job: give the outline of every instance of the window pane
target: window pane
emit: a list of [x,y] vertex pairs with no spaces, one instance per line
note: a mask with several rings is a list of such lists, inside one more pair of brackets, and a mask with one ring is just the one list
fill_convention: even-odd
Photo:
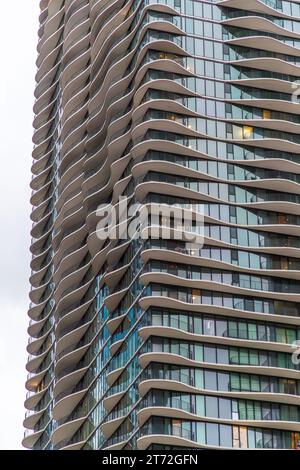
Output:
[[225,447],[232,447],[232,435],[231,426],[227,425],[220,425],[220,446]]
[[218,425],[213,423],[207,423],[206,427],[207,431],[207,444],[217,446],[219,445],[219,440]]
[[205,388],[209,390],[217,390],[217,377],[215,372],[205,371]]
[[219,410],[220,418],[227,419],[231,419],[231,401],[228,399],[219,398]]

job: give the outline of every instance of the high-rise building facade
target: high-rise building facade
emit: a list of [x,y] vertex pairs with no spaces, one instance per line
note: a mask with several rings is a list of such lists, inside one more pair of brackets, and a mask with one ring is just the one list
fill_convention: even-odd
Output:
[[[35,102],[32,196],[32,268],[29,316],[28,371],[24,446],[34,449],[87,449],[260,448],[295,449],[300,443],[300,373],[296,342],[300,337],[300,43],[300,1],[251,0],[41,0]],[[161,207],[171,208],[168,237],[162,229],[167,223]],[[187,225],[174,213],[181,210],[193,216]],[[134,236],[123,236],[125,228],[132,223]]]

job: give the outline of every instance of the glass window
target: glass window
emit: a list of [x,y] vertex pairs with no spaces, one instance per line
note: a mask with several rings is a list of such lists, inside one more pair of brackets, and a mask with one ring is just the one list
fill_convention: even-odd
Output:
[[230,337],[237,338],[238,336],[237,322],[233,321],[229,321],[228,324],[228,334]]
[[162,325],[162,316],[159,314],[153,314],[152,317],[152,323],[154,326],[158,326]]
[[227,333],[227,322],[225,321],[217,320],[216,325],[216,335],[219,336],[227,336],[226,331]]
[[[181,342],[180,344],[179,342],[180,352],[179,354],[184,357],[189,357],[189,344],[184,342]],[[178,354],[177,349],[177,342],[174,344],[176,345],[176,349],[174,349],[174,353],[177,354]],[[172,347],[172,351],[173,353],[173,349]]]
[[248,324],[248,338],[251,340],[257,340],[257,333],[256,324]]
[[295,380],[289,379],[281,379],[280,382],[280,393],[295,394],[297,393],[296,384]]
[[218,399],[215,397],[206,397],[205,400],[206,412],[206,416],[218,418]]
[[261,392],[265,392],[269,391],[269,379],[262,377],[260,379]]
[[171,314],[170,317],[170,327],[175,328],[179,329],[178,328],[179,326],[178,323],[178,315],[174,314]]
[[197,442],[200,444],[206,444],[205,429],[205,423],[201,422],[197,422],[196,426],[197,432]]
[[251,376],[251,391],[255,392],[259,392],[260,390],[260,386],[259,377],[257,376]]
[[231,419],[231,401],[228,399],[219,398],[219,417],[225,419]]
[[273,447],[272,440],[272,433],[268,431],[264,431],[263,438],[263,444],[264,448],[271,448]]
[[239,391],[240,389],[240,379],[239,374],[232,373],[230,376],[230,389],[234,391]]
[[200,345],[195,345],[195,358],[194,356],[195,361],[203,362],[203,347]]
[[246,409],[246,413],[247,419],[252,420],[257,419],[261,419],[256,417],[256,410],[259,409],[260,411],[260,404],[256,402],[255,401],[255,405],[252,401],[247,401]]
[[248,446],[248,444],[247,427],[240,427],[240,438],[241,448],[247,448]]
[[186,23],[185,28],[186,26],[186,32],[189,34],[193,34],[194,32],[194,23],[192,19],[188,18],[186,18]]
[[204,386],[203,381],[204,383],[203,376],[203,371],[199,370],[195,370],[195,384],[196,388],[200,388],[200,389],[204,388]]
[[207,438],[207,443],[208,445],[217,446],[219,445],[219,438],[218,425],[214,423],[208,423],[206,424]]
[[216,348],[214,347],[205,346],[204,349],[204,362],[212,363],[216,363]]
[[238,404],[238,408],[239,412],[238,419],[243,420],[247,419],[247,415],[246,404],[244,400],[240,400]]
[[202,319],[200,317],[196,316],[194,318],[194,333],[197,334],[202,334]]
[[214,321],[208,318],[204,318],[203,323],[203,333],[206,335],[215,335],[215,326]]
[[231,426],[222,424],[219,426],[220,432],[220,446],[225,447],[231,448],[232,446],[232,435]]
[[255,436],[255,431],[253,429],[249,428],[248,429],[248,444],[249,448],[254,448],[256,447]]
[[247,339],[248,337],[247,324],[244,322],[238,322],[238,337],[243,339]]
[[204,372],[205,384],[205,388],[209,390],[217,390],[217,376],[215,372],[207,371]]
[[[182,432],[181,431],[181,420],[172,419],[172,433],[176,436],[181,436]],[[183,436],[186,437],[188,436]]]
[[238,420],[239,418],[238,401],[236,400],[232,400],[232,419],[234,420]]
[[234,426],[232,427],[233,437],[233,447],[235,448],[239,448],[240,446],[239,429],[239,427],[238,426]]
[[255,435],[256,443],[256,447],[259,448],[263,448],[263,439],[262,432],[258,430],[256,430]]
[[220,348],[217,349],[217,363],[224,364],[228,364],[229,362],[228,350],[229,349],[220,347]]
[[209,38],[213,37],[212,23],[208,22],[205,22],[204,25],[204,34],[202,34],[206,37],[211,37]]
[[266,330],[265,325],[258,325],[258,336],[259,340],[266,340]]
[[283,444],[282,435],[280,431],[274,430],[273,431],[273,448],[276,449],[281,449],[283,448]]
[[189,317],[186,315],[181,314],[180,316],[179,314],[179,329],[183,330],[184,331],[189,331],[189,327],[188,329],[189,323]]
[[186,349],[188,348],[184,348],[184,343],[180,343],[179,341],[173,340],[170,344],[171,347],[170,352],[173,354],[177,354],[185,355]]
[[269,419],[272,419],[276,421],[279,421],[280,419],[280,405],[276,403],[277,404],[273,403],[271,407],[271,413],[272,417]]
[[292,344],[296,339],[296,332],[295,330],[287,329],[286,332],[287,339],[287,343]]
[[229,352],[230,356],[229,363],[232,364],[238,364],[239,362],[239,352],[237,348],[231,347]]
[[201,395],[197,395],[196,398],[196,412],[198,416],[205,416],[204,399],[205,398]]
[[218,384],[218,389],[224,391],[229,391],[229,374],[223,373],[219,373],[217,374]]
[[240,365],[241,364],[248,364],[249,362],[248,351],[242,350],[241,349],[239,356]]
[[175,405],[178,409],[181,406],[182,409],[189,412],[195,413],[195,401],[194,403],[195,396],[193,395],[185,394],[180,395],[176,399],[177,406]]
[[187,369],[183,368],[184,369],[180,369],[180,380],[185,383],[189,383],[190,371],[187,367]]
[[251,351],[250,349],[250,364],[253,365],[259,365],[259,361],[258,354],[256,351]]

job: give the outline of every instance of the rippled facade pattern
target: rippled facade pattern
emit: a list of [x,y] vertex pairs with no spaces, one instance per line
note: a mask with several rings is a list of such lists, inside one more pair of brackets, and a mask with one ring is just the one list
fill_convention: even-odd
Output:
[[[298,96],[300,73],[300,1],[271,0],[41,0],[41,6],[36,80],[32,193],[32,268],[29,317],[28,371],[24,446],[34,449],[159,449],[182,448],[296,448],[300,437],[300,367],[292,361],[293,342],[300,338],[300,106]],[[205,213],[204,245],[191,251],[184,240],[152,239],[100,239],[97,234],[97,209],[100,204],[114,204],[121,218],[120,195],[126,196],[129,206],[163,203]]]

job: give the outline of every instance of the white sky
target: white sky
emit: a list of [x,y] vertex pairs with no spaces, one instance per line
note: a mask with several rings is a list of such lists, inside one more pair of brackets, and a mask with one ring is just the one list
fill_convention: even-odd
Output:
[[1,174],[0,195],[0,376],[0,449],[20,449],[23,435],[24,402],[25,394],[24,384],[26,377],[25,369],[27,336],[28,280],[30,274],[29,267],[30,219],[29,191],[32,142],[33,98],[39,6],[39,0],[15,0],[13,1],[1,1],[0,54],[0,154],[1,161],[0,170]]

